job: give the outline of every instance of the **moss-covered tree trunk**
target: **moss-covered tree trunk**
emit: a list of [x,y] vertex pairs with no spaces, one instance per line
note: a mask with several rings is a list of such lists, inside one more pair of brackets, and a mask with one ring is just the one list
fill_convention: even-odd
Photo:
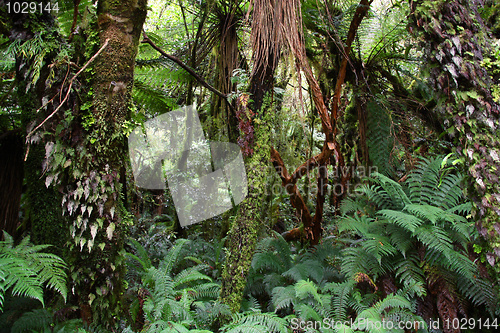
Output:
[[266,210],[266,179],[268,175],[270,160],[269,130],[267,125],[263,124],[256,128],[255,153],[245,161],[248,185],[248,194],[244,201],[240,204],[238,212],[232,224],[226,240],[227,248],[227,253],[222,274],[222,284],[220,297],[222,302],[228,305],[233,313],[238,312],[240,308],[248,274],[257,241],[258,231],[263,222]]
[[493,82],[481,63],[488,48],[487,30],[477,13],[477,8],[474,1],[466,0],[452,1],[436,0],[412,1],[413,25],[420,36],[426,57],[426,67],[429,71],[430,83],[439,94],[440,100],[437,110],[445,121],[445,126],[456,139],[458,154],[465,160],[469,178],[469,196],[474,202],[477,227],[481,235],[488,239],[494,251],[485,255],[491,265],[498,265],[500,253],[500,106],[493,100],[491,89]]
[[[252,23],[252,41],[254,68],[250,81],[250,95],[243,94],[238,98],[237,109],[240,132],[239,144],[245,156],[249,156],[245,162],[246,166],[248,183],[248,196],[240,205],[239,210],[229,232],[227,242],[228,251],[222,277],[221,299],[223,303],[228,305],[233,313],[239,311],[241,304],[246,283],[247,274],[250,268],[257,240],[259,226],[265,215],[265,199],[267,170],[266,166],[270,165],[270,142],[268,126],[262,120],[264,116],[263,104],[265,95],[273,91],[274,83],[274,73],[279,57],[272,51],[280,46],[269,47],[268,41],[273,40],[273,25],[278,23],[273,21],[273,15],[265,12],[268,8],[266,1],[259,1],[254,3]],[[255,113],[261,120],[258,127],[248,116]]]
[[125,1],[103,0],[98,2],[97,11],[97,21],[87,33],[89,37],[86,42],[87,48],[93,46],[93,50],[87,54],[93,60],[87,74],[89,85],[85,103],[81,114],[82,136],[75,152],[75,160],[71,165],[72,173],[63,199],[64,209],[74,222],[71,228],[73,240],[73,251],[75,260],[72,264],[72,275],[83,321],[109,325],[113,322],[113,316],[119,313],[119,300],[124,288],[124,257],[123,246],[126,230],[126,224],[120,200],[120,175],[126,159],[126,138],[125,127],[131,105],[131,94],[133,83],[134,65],[143,24],[146,16],[146,0],[133,0]]

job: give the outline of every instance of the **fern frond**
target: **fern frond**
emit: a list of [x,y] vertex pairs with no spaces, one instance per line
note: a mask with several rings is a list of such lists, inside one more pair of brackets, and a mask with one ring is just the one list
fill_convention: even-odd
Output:
[[464,194],[461,185],[463,179],[462,175],[448,174],[443,178],[438,185],[438,191],[436,191],[434,205],[436,206],[445,208],[445,209],[454,207],[460,204],[463,200]]
[[380,267],[379,263],[375,257],[369,254],[361,248],[352,247],[344,250],[343,253],[344,256],[342,260],[341,269],[341,273],[349,277],[353,277],[357,273],[364,273],[370,276],[374,272],[379,271]]
[[348,197],[341,201],[340,210],[341,214],[344,215],[351,213],[360,212],[364,213],[367,207],[367,206],[365,202],[361,202],[350,197]]
[[405,258],[401,258],[398,262],[396,262],[394,267],[396,276],[402,283],[406,287],[416,291],[418,296],[422,296],[425,295],[425,282],[424,271],[422,270],[418,256],[416,253],[413,253]]
[[380,264],[382,259],[381,258],[394,255],[397,251],[395,247],[391,245],[391,243],[388,237],[378,234],[372,233],[374,234],[367,234],[368,239],[362,242],[361,245],[365,252],[375,257]]
[[335,315],[334,319],[337,321],[343,321],[347,319],[347,311],[349,296],[355,285],[355,279],[350,279],[341,283],[329,283],[323,288],[323,292],[329,292],[333,294],[332,305],[335,310]]
[[317,302],[321,304],[322,304],[322,301],[318,293],[318,289],[316,285],[312,282],[308,280],[299,280],[294,286],[296,296],[299,300],[303,300],[309,297],[310,296]]
[[173,285],[175,289],[184,285],[190,285],[191,282],[196,282],[207,281],[212,282],[212,279],[206,275],[199,272],[200,267],[192,267],[182,271],[178,274],[175,277],[173,282],[175,283]]
[[430,205],[407,204],[403,210],[421,219],[425,219],[430,221],[431,223],[436,224],[439,219],[440,219],[444,212],[441,208]]
[[439,182],[439,174],[441,167],[441,158],[436,158],[429,160],[423,158],[421,162],[417,166],[410,174],[408,177],[409,190],[411,203],[422,204],[427,204],[432,205],[434,202],[434,198]]
[[272,294],[272,302],[276,310],[281,310],[287,308],[291,308],[295,301],[297,300],[294,286],[289,286],[285,287],[277,287],[273,289]]
[[321,314],[317,312],[315,308],[310,305],[303,303],[299,303],[296,308],[295,310],[299,318],[305,321],[314,321],[319,322],[323,319],[322,318]]
[[179,255],[181,253],[183,246],[189,243],[190,241],[186,239],[178,239],[173,246],[167,253],[167,254],[164,259],[160,262],[159,268],[163,270],[168,274],[171,274],[174,267],[177,264]]
[[465,215],[469,214],[471,212],[472,206],[471,202],[466,202],[452,207],[446,210],[447,213],[452,213],[456,214]]
[[256,271],[261,271],[268,270],[276,272],[284,272],[287,268],[286,264],[281,260],[281,256],[278,256],[271,252],[265,252],[263,253],[256,253],[252,260],[252,268]]
[[379,210],[377,213],[387,219],[388,221],[397,225],[410,232],[415,232],[416,229],[423,224],[423,221],[417,217],[413,215],[408,214],[401,211],[391,210]]
[[323,276],[323,268],[321,264],[316,260],[308,260],[298,263],[288,270],[282,274],[284,277],[288,277],[294,280],[294,281],[305,280],[311,277],[316,283],[320,282]]
[[197,323],[206,328],[210,327],[217,320],[222,317],[227,317],[231,316],[231,312],[228,307],[228,306],[217,301],[207,303],[209,302],[197,302],[193,303],[196,313],[195,315]]
[[486,305],[489,310],[491,315],[493,316],[498,307],[500,300],[498,293],[493,287],[490,282],[480,278],[476,277],[472,280],[467,278],[462,277],[458,277],[457,286],[460,292],[467,296],[471,300],[474,305],[478,306],[482,305]]
[[204,283],[193,287],[196,293],[193,298],[197,300],[201,299],[208,300],[208,299],[212,300],[216,300],[218,298],[220,291],[220,285],[216,283]]
[[391,176],[394,172],[391,162],[392,158],[392,151],[395,143],[394,136],[392,132],[392,120],[389,111],[382,105],[376,101],[370,101],[367,105],[367,142],[369,157],[380,173],[386,175]]
[[[232,322],[222,328],[222,332],[231,333],[257,332],[272,333],[288,333],[286,322],[283,318],[278,317],[276,314],[272,313],[250,312],[245,312],[245,313],[233,315]],[[256,328],[255,332],[250,328]]]
[[399,295],[396,295],[390,294],[387,296],[382,300],[376,303],[373,307],[381,314],[386,310],[390,308],[397,309],[411,309],[411,305],[410,301],[403,297]]
[[178,107],[176,101],[168,96],[165,91],[159,88],[152,86],[141,81],[136,79],[134,81],[133,98],[136,103],[141,107],[146,110],[151,114],[162,114]]
[[62,259],[55,255],[48,253],[42,253],[38,251],[46,249],[49,245],[42,245],[34,246],[29,243],[29,237],[24,238],[16,247],[11,236],[4,232],[4,241],[0,241],[0,310],[2,309],[4,293],[10,288],[12,288],[12,294],[29,297],[39,300],[43,304],[43,286],[47,286],[62,295],[65,301],[67,296],[66,279],[66,265]]
[[407,205],[411,203],[411,202],[407,195],[404,191],[401,185],[397,182],[388,177],[383,174],[377,172],[373,172],[370,176],[372,177],[374,181],[382,187],[389,196],[391,200],[393,205],[395,205],[395,209],[400,209]]
[[359,215],[357,214],[353,216],[344,216],[339,220],[339,224],[338,228],[339,232],[348,231],[355,231],[359,235],[365,235],[368,231],[369,224],[374,220],[366,215]]
[[434,249],[442,253],[448,253],[452,251],[452,247],[451,240],[446,232],[441,228],[437,226],[429,225],[422,225],[415,230],[415,234],[418,240],[429,247],[430,249]]
[[137,261],[142,267],[144,272],[145,271],[151,267],[152,267],[152,263],[146,250],[138,241],[134,239],[130,239],[129,242],[130,246],[134,249],[137,254],[137,255],[130,253],[126,252],[126,256]]
[[357,188],[357,191],[361,194],[365,194],[370,202],[376,205],[377,208],[382,209],[393,209],[393,204],[391,201],[390,197],[386,191],[379,185],[375,185],[371,184],[372,185],[362,185]]
[[11,331],[13,333],[20,333],[36,331],[41,331],[45,329],[50,327],[53,322],[53,317],[52,313],[45,309],[36,309],[29,312],[25,312],[13,325]]
[[390,240],[392,245],[400,251],[403,256],[406,256],[406,253],[412,248],[414,244],[414,240],[412,239],[412,235],[409,231],[404,229],[397,225],[388,223],[386,226],[386,231],[389,235]]

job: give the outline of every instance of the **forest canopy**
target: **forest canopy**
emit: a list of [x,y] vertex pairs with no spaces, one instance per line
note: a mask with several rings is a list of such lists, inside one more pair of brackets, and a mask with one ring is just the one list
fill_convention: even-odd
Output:
[[94,0],[20,1],[0,0],[0,327],[0,332],[181,332],[496,332],[500,324],[500,6],[495,0],[342,0]]

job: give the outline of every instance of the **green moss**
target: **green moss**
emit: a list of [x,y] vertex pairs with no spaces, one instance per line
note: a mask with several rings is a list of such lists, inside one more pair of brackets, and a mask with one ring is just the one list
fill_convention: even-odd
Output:
[[[229,306],[230,310],[234,313],[238,312],[240,308],[246,283],[247,275],[250,268],[260,228],[263,224],[266,208],[267,197],[265,189],[268,177],[266,165],[270,164],[270,130],[266,122],[261,120],[257,122],[255,130],[255,153],[245,161],[247,173],[248,185],[248,196],[240,205],[239,210],[229,232],[227,242],[227,253],[226,260],[222,274],[221,301]],[[271,115],[270,111],[266,114]]]
[[61,194],[52,187],[47,188],[45,185],[45,177],[42,177],[42,171],[41,167],[45,152],[44,147],[40,145],[31,146],[29,157],[25,163],[25,180],[27,189],[24,195],[23,204],[27,219],[31,225],[31,240],[36,244],[51,244],[55,246],[52,249],[55,254],[62,255],[62,250],[66,242],[68,233],[66,222],[62,214],[61,205]]

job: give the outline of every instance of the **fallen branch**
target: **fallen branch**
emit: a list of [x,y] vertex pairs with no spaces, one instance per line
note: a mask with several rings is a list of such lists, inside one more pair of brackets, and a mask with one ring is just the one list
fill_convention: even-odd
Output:
[[234,111],[234,107],[229,101],[227,96],[215,88],[207,82],[197,73],[190,67],[182,62],[180,59],[172,55],[168,54],[159,47],[147,36],[145,32],[143,32],[143,38],[142,43],[147,43],[157,51],[163,56],[174,62],[186,71],[193,77],[203,86],[209,90],[226,101],[230,108],[230,109]]

